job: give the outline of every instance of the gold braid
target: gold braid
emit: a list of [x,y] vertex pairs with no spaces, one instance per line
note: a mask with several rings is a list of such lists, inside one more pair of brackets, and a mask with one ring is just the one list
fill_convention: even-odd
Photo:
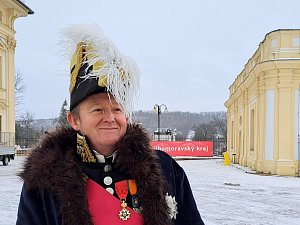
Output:
[[71,68],[70,85],[69,92],[71,93],[74,91],[78,74],[80,69],[82,65],[83,57],[83,44],[81,41],[79,44],[78,42],[77,48],[75,52],[72,57],[71,62]]
[[77,133],[77,152],[81,157],[83,162],[86,162],[91,163],[89,162],[95,163],[96,161],[95,157],[92,154],[90,150],[86,141],[85,137]]

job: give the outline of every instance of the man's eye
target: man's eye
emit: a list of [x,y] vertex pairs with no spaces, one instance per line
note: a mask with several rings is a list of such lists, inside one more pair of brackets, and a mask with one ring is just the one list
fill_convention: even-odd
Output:
[[122,112],[122,109],[120,108],[115,108],[114,111],[117,112]]

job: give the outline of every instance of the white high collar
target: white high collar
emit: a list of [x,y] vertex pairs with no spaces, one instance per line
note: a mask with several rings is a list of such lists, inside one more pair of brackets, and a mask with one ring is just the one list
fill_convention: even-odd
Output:
[[112,160],[113,163],[117,155],[117,151],[113,152],[113,154],[109,156],[105,157],[105,156],[98,153],[97,151],[93,150],[93,152],[94,152],[97,159],[99,163],[105,163],[105,158],[108,158],[113,157]]

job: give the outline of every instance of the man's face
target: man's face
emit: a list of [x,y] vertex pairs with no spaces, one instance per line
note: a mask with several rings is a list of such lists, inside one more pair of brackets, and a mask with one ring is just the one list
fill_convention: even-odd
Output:
[[80,131],[81,134],[86,136],[91,144],[92,149],[95,150],[101,154],[107,156],[111,155],[113,153],[115,144],[125,135],[127,127],[128,118],[126,118],[122,107],[115,101],[114,97],[105,93],[101,93],[99,94],[95,94],[87,98],[79,104],[79,118],[75,117],[74,115],[68,114],[68,120],[72,128],[77,131]]

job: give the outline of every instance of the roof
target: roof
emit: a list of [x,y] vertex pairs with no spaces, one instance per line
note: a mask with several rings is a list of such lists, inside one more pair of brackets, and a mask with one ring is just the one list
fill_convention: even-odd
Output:
[[34,14],[34,12],[26,5],[20,0],[16,0],[17,4],[18,3],[28,11],[28,14]]
[[300,29],[278,29],[271,31],[266,34],[262,42],[264,42],[266,40],[267,36],[271,34],[271,33],[283,31],[300,31]]

